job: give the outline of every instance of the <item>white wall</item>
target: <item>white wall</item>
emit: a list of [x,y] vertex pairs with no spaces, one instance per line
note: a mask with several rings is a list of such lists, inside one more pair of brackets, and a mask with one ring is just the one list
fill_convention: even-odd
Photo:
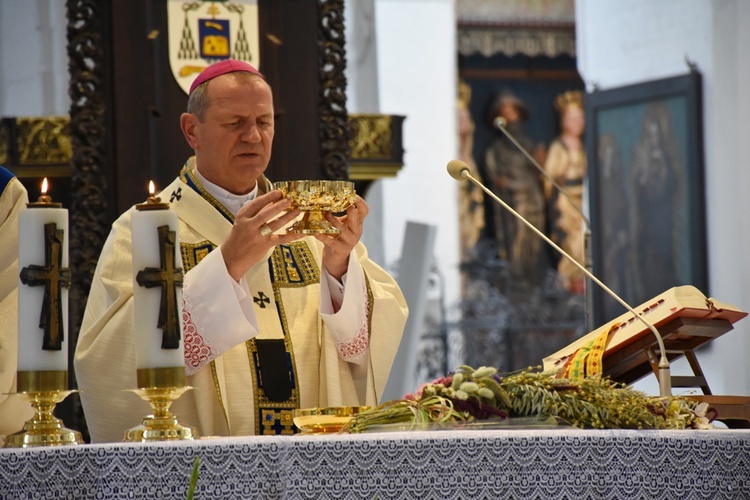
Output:
[[[345,0],[344,15],[346,48],[347,110],[349,114],[362,113],[379,113],[379,95],[377,49],[377,33],[375,23],[375,0]],[[385,246],[383,236],[383,189],[381,181],[374,181],[365,194],[370,211],[365,221],[362,241],[368,249],[369,258],[384,267],[389,267],[385,255]]]
[[[750,204],[747,194],[750,178],[744,147],[750,137],[750,125],[746,122],[750,112],[747,81],[750,76],[750,57],[746,49],[750,44],[750,36],[745,28],[750,20],[750,3],[743,0],[576,0],[578,67],[590,91],[595,83],[602,90],[687,73],[686,57],[696,63],[703,77],[703,113],[710,294],[722,301],[750,311],[750,269],[747,262],[750,245]],[[709,348],[699,351],[699,357],[714,394],[750,395],[750,371],[745,360],[750,349],[750,319],[744,319],[736,325],[735,330],[714,341]],[[652,393],[659,393],[654,379],[650,378],[637,386]],[[673,375],[681,371],[683,363],[673,366]]]
[[702,72],[710,72],[712,59],[711,48],[711,0],[576,0],[576,36],[578,67],[590,92],[594,83],[604,89],[687,73],[686,57],[698,63]]
[[457,184],[446,172],[446,165],[457,153],[455,106],[457,73],[455,40],[456,24],[453,0],[376,0],[377,47],[380,113],[406,115],[404,126],[405,165],[396,178],[382,180],[383,197],[385,258],[389,264],[400,258],[406,221],[410,220],[438,226],[436,253],[446,284],[448,305],[457,302],[459,295],[458,263],[459,259],[457,196]]
[[70,105],[68,94],[68,67],[66,29],[67,25],[65,2],[57,0],[0,0],[0,116],[56,116],[68,114]]
[[[713,31],[712,42],[713,70],[704,97],[704,108],[707,175],[706,184],[708,211],[709,264],[711,293],[719,299],[736,305],[746,311],[750,311],[750,213],[750,198],[747,193],[750,186],[750,166],[746,152],[750,138],[750,98],[748,82],[750,82],[750,34],[747,29],[750,18],[750,2],[743,0],[723,0],[718,2],[711,2]],[[700,358],[710,364],[709,381],[717,394],[750,395],[750,370],[746,359],[750,351],[750,319],[746,318],[737,325],[736,330],[717,340],[714,346]]]
[[[452,305],[459,300],[459,243],[458,239],[457,184],[446,172],[446,164],[457,155],[456,115],[455,108],[457,76],[455,39],[456,25],[453,0],[376,0],[375,9],[380,113],[405,115],[403,134],[405,152],[404,165],[397,178],[379,181],[382,216],[382,237],[386,263],[396,262],[401,256],[407,220],[437,226],[434,251],[445,285],[445,304]],[[413,366],[405,366],[393,373],[416,373],[418,351],[406,347],[418,345],[405,339],[396,361],[412,362]],[[389,382],[384,398],[394,398],[414,390],[413,377],[403,376]]]

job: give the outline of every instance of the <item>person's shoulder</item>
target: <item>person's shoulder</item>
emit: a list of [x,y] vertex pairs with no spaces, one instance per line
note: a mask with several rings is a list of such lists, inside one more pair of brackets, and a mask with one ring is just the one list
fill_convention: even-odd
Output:
[[11,171],[0,165],[0,193],[4,193],[5,189],[16,176]]
[[9,203],[13,204],[18,203],[28,203],[28,197],[26,189],[14,173],[0,165],[0,199],[2,199],[5,204]]
[[135,204],[126,211],[121,214],[112,224],[112,233],[118,235],[122,235],[127,234],[129,238],[130,233],[132,214],[136,211]]

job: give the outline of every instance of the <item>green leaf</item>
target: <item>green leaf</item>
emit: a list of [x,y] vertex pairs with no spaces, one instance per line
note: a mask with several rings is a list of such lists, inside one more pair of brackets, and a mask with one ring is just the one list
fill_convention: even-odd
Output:
[[200,457],[196,456],[192,469],[189,482],[189,486],[187,494],[187,500],[192,500],[194,496],[197,485],[199,474],[199,469]]

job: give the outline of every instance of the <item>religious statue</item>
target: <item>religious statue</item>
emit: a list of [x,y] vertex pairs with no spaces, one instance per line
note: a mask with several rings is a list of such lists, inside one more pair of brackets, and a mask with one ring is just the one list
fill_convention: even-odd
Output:
[[[585,244],[584,239],[585,223],[581,214],[583,198],[583,183],[586,172],[586,158],[582,140],[585,123],[582,94],[580,91],[568,91],[557,96],[554,104],[560,115],[561,133],[550,145],[544,168],[546,172],[568,195],[567,197],[558,192],[550,180],[544,179],[544,193],[548,206],[552,239],[578,262],[583,265],[585,258]],[[567,258],[560,258],[557,269],[565,288],[574,293],[584,294],[584,273]]]
[[[497,130],[497,135],[486,149],[485,160],[489,187],[523,217],[540,230],[545,228],[545,204],[539,172],[517,147],[501,132]],[[548,266],[547,255],[543,248],[543,241],[532,230],[501,207],[494,207],[494,231],[499,244],[499,257],[510,262],[515,284],[522,288],[538,286],[543,282]],[[501,117],[506,121],[506,130],[527,150],[531,150],[531,140],[522,126],[528,117],[528,109],[520,99],[509,91],[504,91],[499,94],[490,111],[490,118]]]
[[[466,258],[466,253],[475,246],[479,239],[485,224],[484,216],[483,193],[476,185],[470,182],[459,183],[460,191],[459,207],[460,221],[459,225],[461,233],[460,239],[462,256]],[[466,164],[475,178],[481,179],[474,160],[472,152],[474,143],[473,138],[475,126],[469,107],[471,99],[471,87],[462,80],[459,84],[457,104],[457,122],[459,146],[458,158]]]

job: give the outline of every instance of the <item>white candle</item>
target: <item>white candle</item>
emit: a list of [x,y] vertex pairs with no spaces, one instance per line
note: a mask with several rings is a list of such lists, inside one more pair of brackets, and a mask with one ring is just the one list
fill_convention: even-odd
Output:
[[31,266],[46,267],[45,240],[45,224],[55,223],[58,231],[62,230],[61,244],[59,248],[62,257],[60,267],[68,270],[68,211],[57,204],[51,202],[51,198],[46,195],[47,187],[47,181],[45,177],[42,188],[42,196],[37,203],[30,203],[19,215],[19,259],[18,314],[18,371],[68,371],[68,288],[60,286],[59,304],[62,314],[59,334],[63,337],[58,350],[46,350],[42,348],[46,329],[40,326],[46,286],[42,284],[36,285],[24,284],[20,276],[24,268],[35,269]]
[[[174,234],[174,267],[182,268],[179,244],[177,213],[169,209],[169,205],[159,203],[159,199],[153,197],[153,182],[151,182],[149,203],[137,206],[140,210],[133,211],[131,222],[133,266],[134,318],[136,357],[136,369],[184,367],[184,351],[182,329],[182,296],[180,287],[174,287],[176,299],[175,303],[179,333],[179,347],[175,349],[162,349],[163,330],[158,326],[160,310],[162,306],[162,285],[151,288],[140,286],[137,280],[138,273],[146,268],[160,269],[161,265],[158,227],[166,225]],[[143,206],[156,204],[160,205],[155,208]]]

